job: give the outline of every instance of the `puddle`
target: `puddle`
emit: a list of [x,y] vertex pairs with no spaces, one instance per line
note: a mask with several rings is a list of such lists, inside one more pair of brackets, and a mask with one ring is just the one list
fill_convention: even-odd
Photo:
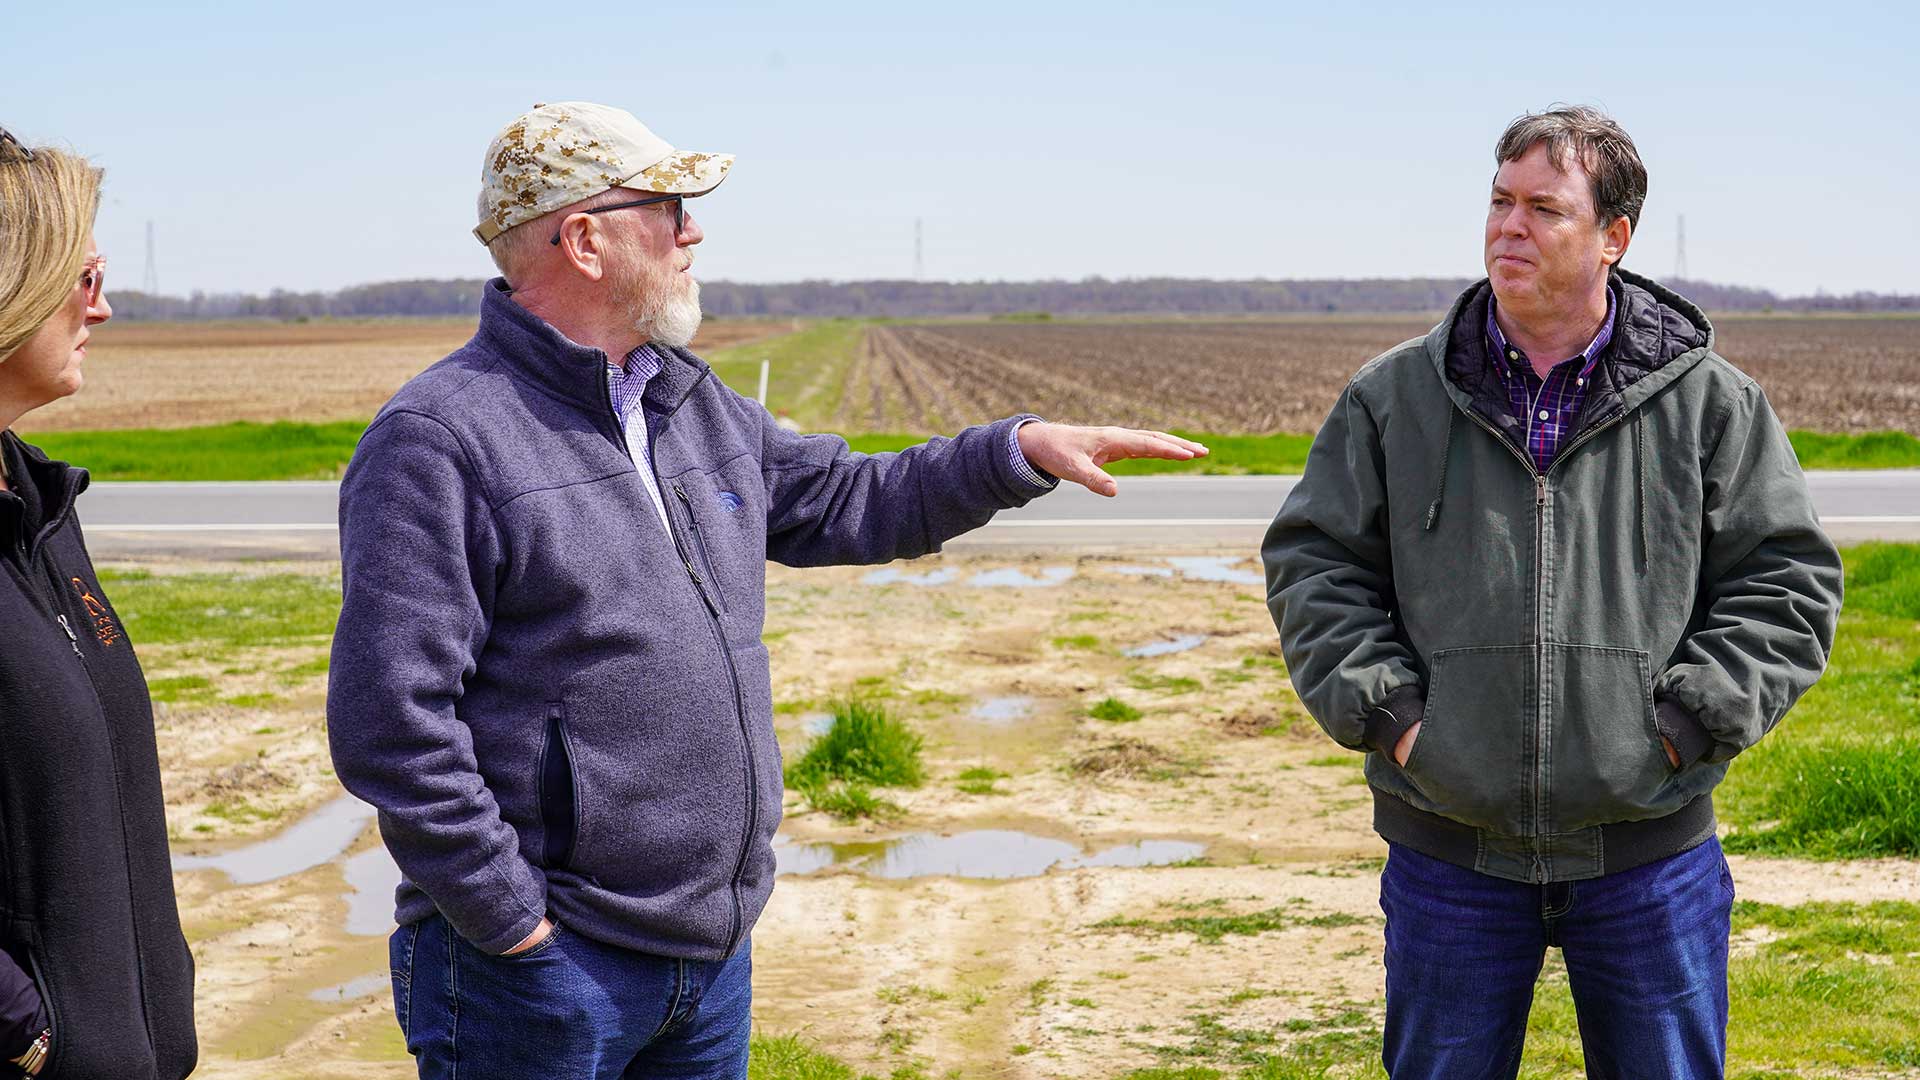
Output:
[[874,877],[893,879],[941,876],[981,879],[1006,879],[1038,876],[1056,868],[1160,866],[1196,858],[1205,850],[1202,844],[1184,841],[1140,841],[1086,854],[1072,843],[1009,830],[977,830],[946,836],[928,833],[915,834],[880,843],[821,844],[775,844],[778,875],[806,875],[834,865],[850,865]]
[[1241,557],[1226,556],[1222,557],[1173,557],[1166,560],[1185,577],[1197,580],[1260,585],[1265,583],[1262,575],[1236,567],[1247,560]]
[[869,585],[907,584],[921,586],[934,586],[946,584],[957,579],[960,571],[953,568],[945,568],[917,574],[911,573],[899,568],[889,567],[870,572],[863,577],[863,583]]
[[261,842],[217,855],[175,855],[172,864],[175,871],[213,869],[224,871],[235,885],[252,885],[282,878],[328,862],[343,854],[375,817],[375,808],[350,794],[343,794],[276,836]]
[[1188,651],[1198,647],[1208,639],[1206,634],[1189,634],[1170,639],[1151,642],[1124,650],[1122,655],[1133,658],[1148,658]]
[[355,978],[337,986],[311,991],[308,996],[309,1000],[324,1002],[349,1001],[373,996],[387,990],[391,985],[391,976],[382,974],[373,974]]
[[395,893],[401,881],[402,874],[385,847],[380,845],[354,856],[346,861],[343,868],[346,881],[352,891],[346,895],[348,906],[345,927],[347,933],[362,936],[387,936],[394,928]]
[[966,582],[969,587],[1050,587],[1059,585],[1075,576],[1075,570],[1071,567],[1046,567],[1039,571],[1039,577],[1032,577],[1015,567],[977,573]]
[[1204,852],[1204,845],[1187,841],[1147,840],[1115,847],[1062,864],[1067,868],[1116,867],[1148,867],[1168,865],[1197,858]]
[[972,718],[996,724],[1007,724],[1027,717],[1031,714],[1035,701],[1030,696],[1006,696],[986,699],[968,713]]
[[1124,565],[1112,565],[1104,568],[1114,573],[1132,576],[1159,577],[1172,577],[1174,572],[1171,567]]
[[803,732],[810,737],[817,738],[824,736],[831,730],[835,722],[835,716],[829,713],[814,712],[803,714],[800,719]]

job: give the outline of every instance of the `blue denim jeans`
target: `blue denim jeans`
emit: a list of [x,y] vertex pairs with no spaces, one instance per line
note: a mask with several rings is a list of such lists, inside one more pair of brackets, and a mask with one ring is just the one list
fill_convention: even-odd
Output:
[[743,1080],[747,1073],[751,980],[750,939],[726,962],[686,961],[640,953],[591,940],[559,926],[541,946],[509,958],[485,954],[460,937],[438,914],[395,930],[390,945],[396,1016],[424,1080],[524,1080],[529,1077],[564,1077],[570,1080],[636,1080],[643,1077]]
[[1705,1079],[1723,1076],[1728,1005],[1726,977],[1733,884],[1717,839],[1641,867],[1589,880],[1541,886],[1496,879],[1393,844],[1382,876],[1381,905],[1386,917],[1386,1010],[1383,1062],[1396,1080],[1513,1078],[1518,1071],[1535,984],[1549,946],[1562,949],[1576,1010],[1589,1078]]

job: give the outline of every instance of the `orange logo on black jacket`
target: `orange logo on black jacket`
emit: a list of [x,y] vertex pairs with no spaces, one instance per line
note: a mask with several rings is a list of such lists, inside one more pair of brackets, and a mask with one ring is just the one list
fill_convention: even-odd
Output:
[[82,579],[73,576],[70,580],[87,611],[89,621],[96,636],[103,646],[111,646],[125,636],[104,603],[94,595]]

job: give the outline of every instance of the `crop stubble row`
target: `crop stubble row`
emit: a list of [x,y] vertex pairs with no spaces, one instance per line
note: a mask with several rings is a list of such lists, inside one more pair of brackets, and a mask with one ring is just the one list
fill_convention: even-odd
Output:
[[[1022,410],[1066,422],[1096,422],[1232,433],[1314,432],[1351,374],[1373,356],[1430,328],[1419,318],[1379,317],[1323,320],[944,324],[873,326],[850,368],[834,425],[844,431],[937,433]],[[1920,318],[1817,318],[1773,316],[1717,319],[1717,349],[1758,381],[1789,428],[1850,433],[1889,429],[1920,433]]]

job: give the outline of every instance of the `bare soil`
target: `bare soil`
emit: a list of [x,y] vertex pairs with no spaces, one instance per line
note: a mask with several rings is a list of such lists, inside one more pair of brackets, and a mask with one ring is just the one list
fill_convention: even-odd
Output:
[[[1364,363],[1397,343],[1428,333],[1432,320],[1412,315],[1271,320],[1089,321],[1050,323],[953,323],[874,326],[849,370],[834,420],[834,430],[933,434],[1026,409],[1059,421],[1186,429],[1225,434],[1316,431],[1349,378]],[[1788,427],[1846,434],[1889,429],[1920,433],[1920,318],[1732,316],[1715,319],[1718,352],[1759,382]]]
[[[854,692],[882,701],[926,735],[927,784],[881,793],[901,809],[890,821],[845,823],[811,810],[791,791],[783,835],[793,843],[878,841],[911,833],[1009,828],[1095,850],[1139,839],[1203,843],[1202,859],[1166,867],[1061,869],[1019,880],[878,879],[846,865],[781,879],[754,936],[756,1023],[762,1033],[794,1033],[875,1076],[916,1064],[941,1077],[1112,1077],[1194,1042],[1195,1016],[1291,1038],[1288,1023],[1356,1012],[1377,1023],[1382,993],[1377,871],[1385,846],[1374,836],[1358,758],[1330,744],[1302,711],[1289,686],[1258,586],[1126,574],[1120,557],[991,553],[935,556],[910,569],[959,571],[946,586],[864,585],[865,569],[769,570],[769,620],[778,730],[789,761],[806,744],[805,717]],[[235,888],[217,871],[175,876],[198,967],[203,1077],[234,1078],[411,1077],[384,988],[358,1000],[310,1001],[310,993],[387,971],[384,939],[345,933],[345,885],[338,860],[274,882]],[[222,697],[272,692],[261,705],[179,704],[165,711],[159,731],[176,852],[211,850],[271,835],[338,793],[325,759],[321,677],[282,674],[304,657],[264,650],[210,658],[182,647],[141,650],[151,677],[207,672]],[[1894,860],[1837,865],[1734,859],[1742,897],[1774,902],[1911,896],[1920,886],[1920,863]],[[1103,923],[1272,911],[1287,913],[1284,928],[1206,943],[1192,934]],[[975,573],[1013,568],[1036,580],[1054,566],[1074,571],[1057,587],[985,588],[966,584]],[[984,721],[971,715],[981,700],[1018,695],[1033,702],[1024,719]],[[1192,634],[1208,635],[1197,648],[1144,660],[1124,657],[1122,649]],[[1088,717],[1089,706],[1111,695],[1142,711],[1137,722],[1111,723]],[[990,795],[962,792],[958,774],[982,766],[1004,774]],[[237,799],[267,811],[264,818],[208,810]],[[1129,551],[1125,566],[1154,561]]]
[[[193,426],[243,420],[313,422],[369,419],[406,380],[468,341],[476,325],[472,319],[395,319],[391,320],[323,320],[311,322],[151,323],[107,323],[95,328],[85,363],[86,391],[34,411],[32,430],[49,431]],[[715,350],[791,330],[790,321],[708,320],[694,344],[695,350]]]

